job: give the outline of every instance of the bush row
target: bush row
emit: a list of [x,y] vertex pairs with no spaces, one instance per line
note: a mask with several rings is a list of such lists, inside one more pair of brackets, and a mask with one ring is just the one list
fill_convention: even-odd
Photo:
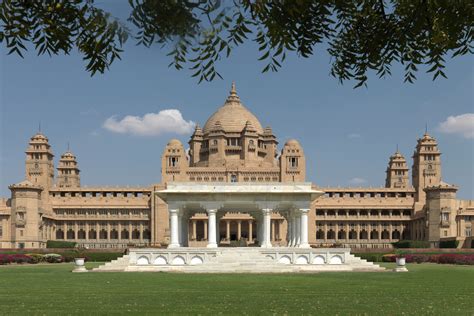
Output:
[[25,254],[0,254],[0,265],[4,264],[15,263],[29,263],[34,264],[42,262],[47,263],[73,262],[75,258],[80,257],[84,257],[86,261],[97,262],[106,262],[114,260],[123,255],[123,253],[101,253],[95,252],[85,253],[81,253],[73,251],[63,252],[52,254],[41,254],[37,253]]
[[[426,254],[404,254],[407,263],[426,263],[451,264],[470,265],[474,265],[474,254],[430,254],[432,255]],[[388,254],[383,256],[382,260],[385,262],[396,262],[396,255],[392,254]]]
[[427,241],[407,240],[403,240],[396,242],[392,243],[393,247],[396,248],[430,248],[430,243]]
[[58,254],[44,254],[46,255],[38,254],[0,254],[0,265],[8,264],[13,263],[21,264],[26,263],[34,264],[42,262],[55,263],[64,262],[66,259],[62,256]]
[[55,240],[48,240],[46,246],[48,248],[75,248],[77,244],[76,242],[65,241]]

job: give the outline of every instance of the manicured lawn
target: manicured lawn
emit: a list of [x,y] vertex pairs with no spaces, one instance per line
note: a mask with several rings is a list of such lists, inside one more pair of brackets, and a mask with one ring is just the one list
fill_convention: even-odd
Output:
[[408,265],[410,273],[337,273],[274,275],[200,275],[157,273],[91,273],[75,274],[70,272],[72,264],[47,265],[0,266],[0,315],[25,314],[104,314],[109,313],[156,314],[160,313],[171,314],[273,314],[361,314],[382,315],[407,314],[474,315],[474,267],[428,264]]

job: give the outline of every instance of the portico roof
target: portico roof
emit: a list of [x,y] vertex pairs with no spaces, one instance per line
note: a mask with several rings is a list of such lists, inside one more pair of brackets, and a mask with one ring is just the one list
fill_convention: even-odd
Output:
[[206,204],[212,203],[224,207],[237,208],[239,205],[243,207],[253,205],[267,206],[274,209],[291,206],[298,208],[308,208],[313,200],[325,193],[312,189],[311,183],[204,183],[195,183],[168,183],[165,190],[154,191],[156,195],[173,207],[180,207],[200,204],[202,208]]

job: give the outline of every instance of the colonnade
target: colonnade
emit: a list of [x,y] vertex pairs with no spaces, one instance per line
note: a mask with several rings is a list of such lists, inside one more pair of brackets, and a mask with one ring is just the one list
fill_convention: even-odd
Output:
[[[288,234],[287,238],[289,247],[309,248],[308,237],[308,215],[309,209],[299,209],[286,212],[286,217],[288,224]],[[187,222],[188,218],[185,217],[180,209],[169,209],[170,221],[170,241],[169,248],[177,248],[185,245],[189,235]],[[266,248],[272,247],[272,241],[271,231],[275,232],[275,228],[271,229],[272,224],[271,219],[272,209],[267,208],[253,213],[260,223],[257,227],[257,239],[261,247]],[[217,221],[218,209],[207,209],[208,218],[204,225],[205,238],[208,242],[206,247],[210,248],[214,248],[218,247],[218,237],[219,235]],[[252,241],[252,224],[249,220],[249,241]],[[195,222],[192,227],[193,236],[197,236]],[[229,225],[227,221],[226,234],[228,239]]]

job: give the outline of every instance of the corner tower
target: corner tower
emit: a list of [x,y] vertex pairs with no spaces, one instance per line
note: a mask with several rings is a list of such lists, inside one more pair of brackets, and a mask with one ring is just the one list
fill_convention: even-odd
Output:
[[31,137],[27,150],[25,151],[26,155],[25,167],[26,179],[34,185],[38,185],[47,190],[53,186],[54,180],[54,165],[53,160],[54,156],[51,150],[51,146],[49,145],[48,138],[40,132]]
[[413,186],[416,189],[415,202],[424,202],[426,198],[426,194],[424,190],[427,187],[436,186],[440,184],[441,180],[441,162],[440,158],[441,154],[439,150],[437,141],[426,132],[425,133],[422,138],[418,139],[416,148],[413,156],[412,179]]
[[388,166],[386,172],[386,188],[406,188],[409,186],[408,173],[408,169],[405,157],[401,153],[397,150],[390,158]]
[[58,173],[56,185],[60,187],[80,187],[80,172],[76,158],[74,154],[68,150],[68,151],[61,155],[57,169]]

